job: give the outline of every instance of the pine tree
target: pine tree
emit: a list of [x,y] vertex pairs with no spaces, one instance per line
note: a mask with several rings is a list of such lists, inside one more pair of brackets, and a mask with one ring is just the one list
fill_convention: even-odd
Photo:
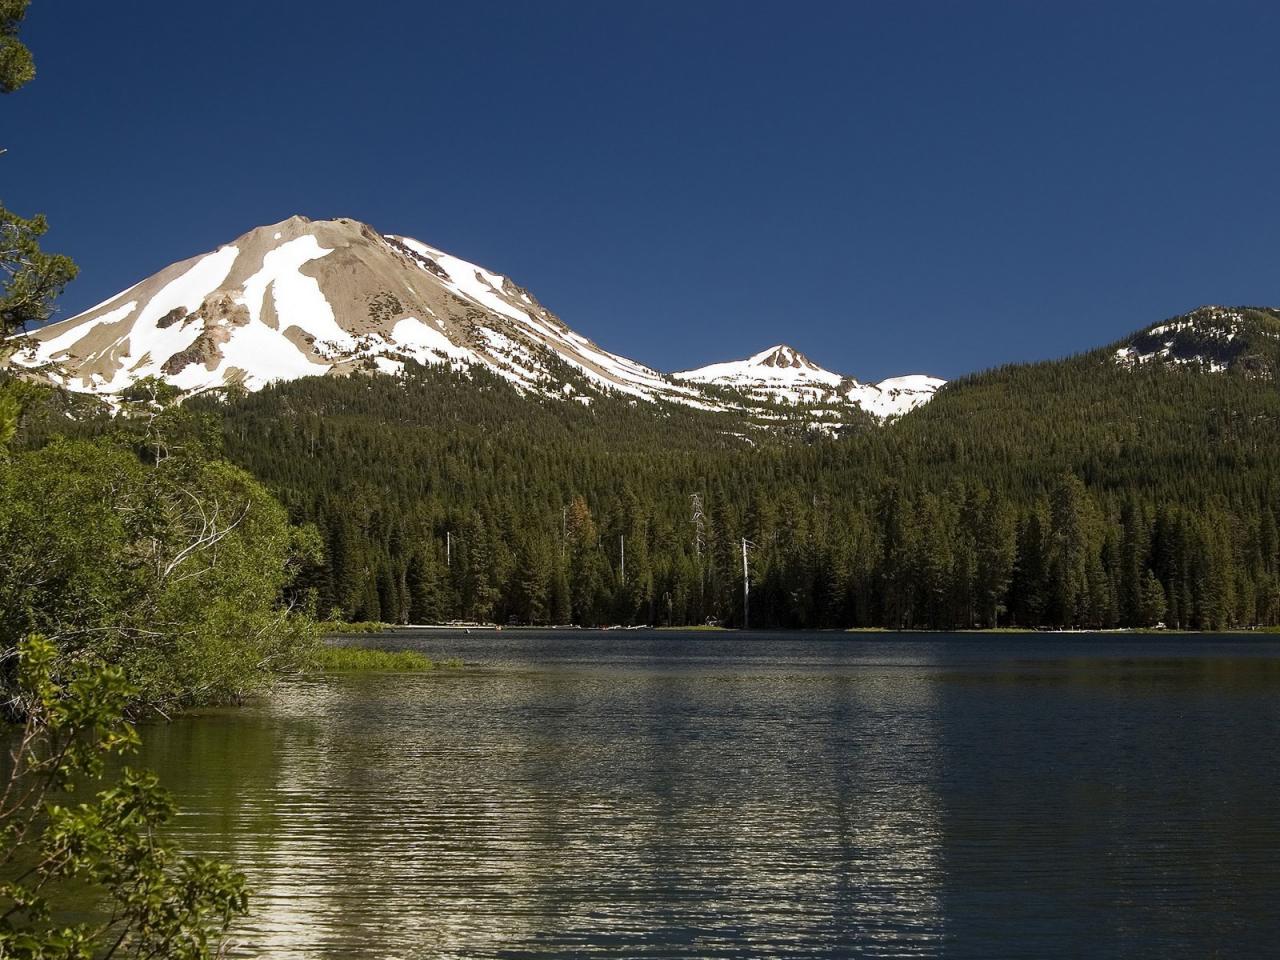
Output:
[[1164,588],[1155,574],[1149,570],[1144,573],[1141,585],[1136,618],[1138,626],[1154,627],[1163,622],[1166,612],[1166,601]]

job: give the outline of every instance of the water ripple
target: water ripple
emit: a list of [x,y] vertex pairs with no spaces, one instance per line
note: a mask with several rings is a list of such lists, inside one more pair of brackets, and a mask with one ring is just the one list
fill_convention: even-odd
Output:
[[433,636],[402,641],[485,664],[480,669],[293,684],[259,707],[192,718],[147,732],[146,755],[184,806],[177,828],[188,849],[231,859],[252,878],[254,915],[239,928],[235,955],[291,960],[451,957],[905,957],[1248,956],[1280,935],[1271,907],[1280,884],[1280,833],[1271,810],[1280,775],[1272,740],[1280,714],[1275,650],[1178,649],[1173,658],[1056,646],[1050,655],[1023,647],[882,640],[860,646],[796,640],[703,644],[666,636],[623,643],[507,635],[500,640]]

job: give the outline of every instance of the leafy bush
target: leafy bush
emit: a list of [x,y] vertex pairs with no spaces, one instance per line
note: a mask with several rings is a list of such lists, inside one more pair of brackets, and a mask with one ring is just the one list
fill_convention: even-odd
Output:
[[[260,484],[234,466],[193,453],[164,456],[148,465],[117,441],[61,441],[0,463],[0,636],[1,647],[11,650],[24,635],[46,635],[67,663],[96,663],[119,666],[143,705],[162,711],[195,703],[236,700],[277,673],[296,667],[314,643],[317,631],[310,619],[281,605],[282,593],[301,559],[316,549]],[[11,690],[15,671],[0,671],[0,680]]]
[[[164,957],[170,960],[203,960],[214,955],[229,925],[248,910],[244,876],[212,860],[180,856],[157,832],[175,814],[173,804],[152,773],[125,767],[86,801],[73,803],[70,796],[79,788],[102,783],[106,757],[127,753],[139,743],[136,731],[122,716],[135,694],[119,668],[68,664],[51,642],[39,637],[24,640],[13,659],[18,661],[13,692],[26,718],[0,802],[0,875],[12,878],[0,884],[0,956],[20,960],[82,960],[102,956]],[[77,916],[88,913],[93,919],[69,925],[57,912],[58,903],[75,903]]]

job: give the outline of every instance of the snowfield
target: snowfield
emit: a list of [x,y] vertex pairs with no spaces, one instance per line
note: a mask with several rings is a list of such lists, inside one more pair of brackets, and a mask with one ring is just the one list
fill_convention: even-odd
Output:
[[736,389],[760,400],[777,403],[835,405],[846,404],[857,406],[882,419],[903,414],[927,401],[945,381],[933,377],[914,375],[891,378],[876,384],[863,384],[852,378],[823,369],[793,348],[779,344],[744,360],[724,362],[673,374],[674,378],[682,381]]

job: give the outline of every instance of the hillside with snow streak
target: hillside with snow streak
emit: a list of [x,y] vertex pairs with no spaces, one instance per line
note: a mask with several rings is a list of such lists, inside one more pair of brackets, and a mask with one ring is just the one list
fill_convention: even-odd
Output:
[[[513,280],[409,237],[384,235],[354,220],[313,221],[298,215],[278,224],[257,228],[212,252],[174,264],[82,314],[32,332],[8,362],[72,390],[114,396],[144,377],[157,377],[188,393],[238,385],[252,392],[272,382],[326,374],[399,373],[407,362],[486,368],[521,391],[588,403],[603,390],[646,401],[677,403],[707,410],[755,412],[761,404],[862,408],[881,418],[901,413],[929,397],[941,380],[914,377],[870,386],[824,370],[788,348],[779,347],[747,360],[669,376],[606,350],[568,327]],[[828,423],[829,408],[815,418]]]

